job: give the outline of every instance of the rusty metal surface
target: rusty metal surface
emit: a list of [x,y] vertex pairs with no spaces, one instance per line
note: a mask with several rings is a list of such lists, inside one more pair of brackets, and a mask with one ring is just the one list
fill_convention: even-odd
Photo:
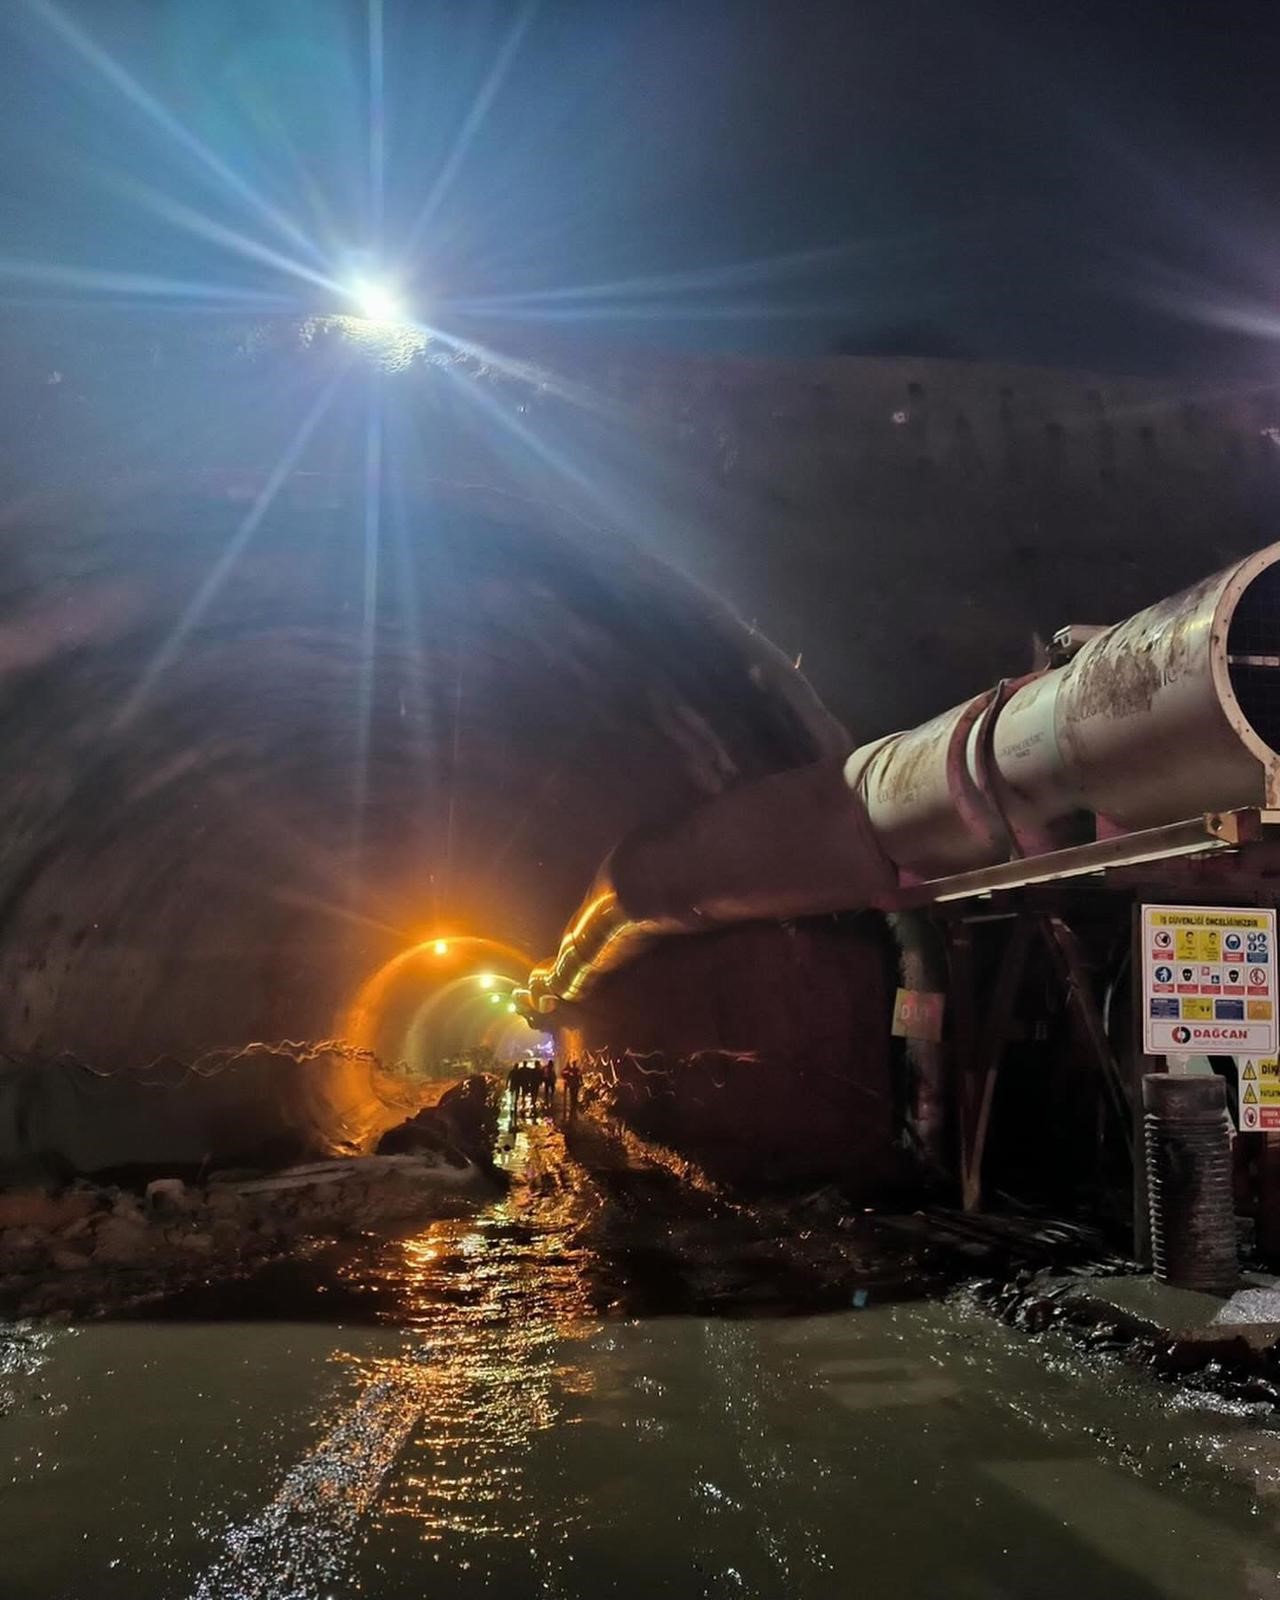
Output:
[[1147,829],[1213,809],[1255,807],[1279,798],[1280,760],[1246,719],[1235,694],[1225,647],[1232,614],[1247,590],[1280,560],[1280,545],[1274,545],[1090,638],[1067,664],[969,702],[851,757],[847,767],[888,854],[909,879],[931,878],[1071,845],[1101,833]]
[[1045,803],[1052,808],[1054,776],[1066,800],[1130,829],[1172,820],[1191,811],[1261,804],[1265,799],[1264,772],[1254,751],[1243,742],[1221,697],[1221,685],[1214,673],[1214,652],[1225,654],[1224,593],[1235,569],[1187,590],[1183,595],[1161,602],[1089,642],[1064,670],[1054,706],[1061,761],[1060,774],[1051,776]]
[[994,693],[990,690],[924,724],[854,753],[846,764],[846,776],[864,806],[871,825],[890,859],[913,876],[931,876],[971,866],[978,843],[987,857],[999,850],[1000,828],[971,770],[970,739]]
[[991,750],[992,780],[1000,799],[1001,807],[1023,855],[1030,855],[1076,843],[1081,828],[1073,806],[1049,809],[1059,814],[1049,816],[1038,800],[1038,790],[1043,786],[1045,773],[1060,773],[1063,763],[1056,724],[1056,699],[1061,680],[1060,672],[1041,674],[1020,687],[1007,702],[992,733]]
[[1231,681],[1225,650],[1231,616],[1246,590],[1280,560],[1280,548],[1273,546],[1089,639],[1068,664],[1027,687],[1009,705],[1000,727],[1012,736],[997,744],[997,759],[1013,813],[1022,827],[1060,830],[1073,814],[1090,813],[1114,829],[1132,830],[1161,824],[1200,811],[1262,805],[1268,798],[1268,771],[1277,759],[1243,717]]

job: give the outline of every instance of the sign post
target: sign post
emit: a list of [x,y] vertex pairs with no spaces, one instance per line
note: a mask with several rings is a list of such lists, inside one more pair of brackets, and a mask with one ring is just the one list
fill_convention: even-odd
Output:
[[1141,920],[1143,1050],[1146,1054],[1172,1056],[1222,1055],[1243,1058],[1265,1058],[1277,1056],[1276,912],[1268,909],[1143,905]]
[[1280,1062],[1275,1056],[1259,1058],[1242,1058],[1237,1061],[1239,1124],[1241,1132],[1267,1132],[1280,1131]]

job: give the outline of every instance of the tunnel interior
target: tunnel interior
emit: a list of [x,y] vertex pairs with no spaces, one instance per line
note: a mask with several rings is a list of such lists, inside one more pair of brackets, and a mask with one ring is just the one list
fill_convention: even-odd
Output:
[[[602,860],[621,840],[740,783],[823,759],[983,688],[1019,662],[1023,628],[1120,615],[1265,538],[1274,501],[1275,453],[1241,453],[1238,417],[1185,440],[1169,411],[1160,463],[1098,443],[1095,412],[1130,395],[1061,376],[922,362],[708,363],[557,349],[545,362],[325,317],[249,321],[58,308],[5,329],[0,377],[0,714],[9,756],[0,778],[0,965],[8,996],[0,1024],[0,1155],[58,1152],[74,1165],[247,1155],[279,1129],[285,1145],[360,1144],[398,1064],[424,1074],[476,1047],[518,1052],[537,1037],[471,979],[485,972],[507,986],[549,955]],[[853,1150],[858,1117],[884,1132],[890,969],[881,927],[820,919],[677,943],[621,972],[562,1034],[687,1058],[717,1049],[742,1058],[763,1123],[789,1086],[844,1072],[867,1104],[820,1093],[792,1119]],[[1042,457],[1045,408],[1066,419],[1067,457]],[[980,422],[965,453],[950,451],[949,411]],[[823,709],[792,657],[857,736]]]
[[[114,1164],[111,1140],[128,1122],[127,1158],[206,1140],[249,1151],[261,1130],[335,1121],[330,1095],[315,1101],[315,1082],[341,1060],[347,1109],[362,1100],[365,1065],[437,1078],[473,1046],[508,1059],[539,1039],[507,1005],[511,988],[549,947],[601,857],[634,826],[670,816],[733,783],[815,759],[831,743],[831,725],[788,664],[716,600],[609,532],[513,499],[444,484],[408,491],[370,451],[352,474],[322,438],[268,506],[260,491],[108,483],[100,494],[32,496],[11,519],[0,576],[6,618],[0,718],[10,758],[0,789],[5,826],[0,888],[0,966],[9,997],[2,1040],[10,1068],[0,1154],[66,1144],[66,1116],[75,1121],[73,1165]],[[96,1118],[13,1101],[47,1099],[71,1062],[131,1094],[127,1116]],[[175,1135],[171,1109],[207,1077],[225,1084],[216,1125]],[[238,1094],[230,1086],[249,1049],[254,1069]],[[173,1092],[135,1098],[158,1074]]]

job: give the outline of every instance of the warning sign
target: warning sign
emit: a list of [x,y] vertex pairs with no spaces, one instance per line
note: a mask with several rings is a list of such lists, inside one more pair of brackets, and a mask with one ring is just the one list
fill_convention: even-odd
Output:
[[[1142,923],[1144,1052],[1155,1055],[1227,1055],[1249,1058],[1274,1058],[1280,1045],[1276,1029],[1276,912],[1244,908],[1143,906]],[[1276,1089],[1276,1127],[1280,1129],[1280,1075],[1272,1074]],[[1270,1125],[1259,1121],[1248,1125],[1257,1128]]]
[[936,1042],[942,1039],[944,995],[940,993],[907,990],[899,988],[896,992],[891,1032],[894,1036]]
[[1280,1062],[1274,1057],[1238,1061],[1237,1065],[1239,1089],[1239,1125],[1242,1132],[1280,1130]]

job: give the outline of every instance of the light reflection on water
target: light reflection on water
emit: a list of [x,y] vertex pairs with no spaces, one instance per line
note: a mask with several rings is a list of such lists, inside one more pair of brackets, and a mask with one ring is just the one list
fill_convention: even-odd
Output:
[[[1254,1597],[1259,1575],[1277,1571],[1267,1532],[1242,1539],[1239,1507],[1207,1505],[1169,1479],[1174,1453],[1188,1447],[1184,1423],[1067,1365],[1046,1367],[1040,1353],[990,1324],[941,1307],[904,1307],[874,1317],[619,1320],[602,1316],[593,1297],[593,1228],[601,1197],[546,1126],[521,1130],[510,1161],[518,1176],[508,1197],[476,1217],[436,1222],[377,1256],[378,1286],[408,1339],[400,1347],[346,1355],[357,1393],[264,1517],[228,1541],[228,1559],[206,1577],[197,1600],[317,1600],[325,1593],[416,1594],[432,1572],[448,1594],[746,1596],[827,1600],[858,1579],[874,1594],[1062,1597],[1085,1588],[1138,1600]],[[367,1259],[346,1269],[353,1289],[368,1283]],[[1115,1527],[1109,1505],[1125,1506],[1126,1528]]]
[[[1280,1593],[1280,1548],[1266,1502],[1280,1479],[1276,1439],[1243,1418],[1193,1413],[1144,1379],[1081,1362],[1066,1346],[1030,1341],[961,1304],[920,1303],[818,1316],[623,1315],[601,1270],[600,1240],[618,1237],[617,1207],[563,1153],[553,1129],[520,1131],[511,1194],[474,1216],[436,1222],[400,1243],[373,1242],[315,1292],[338,1319],[120,1324],[56,1336],[38,1360],[47,1411],[28,1399],[0,1423],[14,1460],[8,1495],[0,1495],[0,1593],[7,1600],[306,1600],[511,1597],[831,1600],[853,1593],[913,1600],[1068,1600],[1088,1592],[1114,1600],[1251,1600]],[[624,1205],[627,1239],[645,1219]]]
[[573,1242],[578,1220],[563,1199],[539,1199],[536,1224],[515,1221],[529,1200],[520,1192],[476,1223],[441,1221],[405,1244],[399,1282],[408,1321],[426,1337],[420,1355],[373,1363],[373,1382],[389,1369],[420,1420],[393,1488],[380,1507],[379,1520],[407,1519],[421,1540],[439,1540],[447,1534],[519,1540],[530,1536],[536,1520],[526,1493],[523,1468],[530,1436],[556,1426],[565,1397],[591,1388],[590,1368],[574,1360],[572,1347],[596,1328]]
[[[526,1541],[540,1525],[525,1492],[523,1465],[532,1435],[555,1427],[565,1397],[590,1392],[591,1372],[567,1352],[595,1330],[575,1238],[590,1203],[555,1170],[563,1156],[558,1139],[548,1127],[522,1128],[509,1162],[519,1174],[507,1196],[475,1218],[441,1220],[379,1252],[379,1287],[397,1308],[396,1321],[412,1332],[403,1347],[391,1354],[334,1355],[357,1376],[357,1393],[261,1514],[225,1534],[225,1552],[197,1582],[193,1600],[286,1600],[317,1595],[340,1578],[357,1529],[379,1502],[361,1537],[405,1522],[420,1545],[451,1538],[474,1540],[479,1562],[493,1540]],[[366,1280],[370,1265],[364,1259],[343,1270],[350,1279]]]

